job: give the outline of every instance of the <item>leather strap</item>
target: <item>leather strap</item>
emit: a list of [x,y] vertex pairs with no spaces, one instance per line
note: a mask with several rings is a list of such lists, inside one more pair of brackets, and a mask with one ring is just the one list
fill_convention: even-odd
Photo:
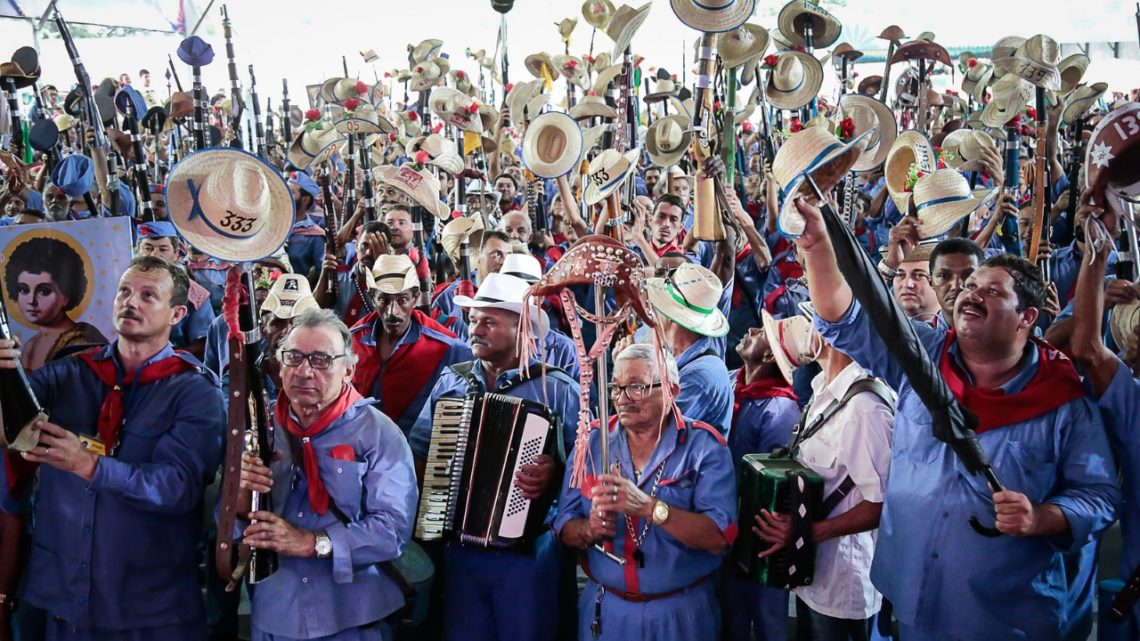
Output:
[[584,552],[579,554],[579,564],[586,576],[600,586],[605,592],[629,602],[638,603],[645,603],[662,599],[677,595],[700,585],[716,575],[716,572],[710,573],[685,586],[665,592],[657,593],[628,592],[604,585],[593,576],[590,570],[587,556]]

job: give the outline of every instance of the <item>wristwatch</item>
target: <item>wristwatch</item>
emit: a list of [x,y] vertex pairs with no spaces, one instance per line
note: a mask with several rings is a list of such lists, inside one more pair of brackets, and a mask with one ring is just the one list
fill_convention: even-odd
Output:
[[661,500],[656,500],[651,517],[651,524],[657,526],[664,524],[669,517],[669,506]]
[[315,550],[317,558],[322,559],[330,558],[333,550],[330,537],[324,532],[317,532],[315,535]]
[[880,261],[877,266],[877,270],[885,279],[889,280],[893,280],[898,271],[897,268],[892,268],[887,265],[884,261]]

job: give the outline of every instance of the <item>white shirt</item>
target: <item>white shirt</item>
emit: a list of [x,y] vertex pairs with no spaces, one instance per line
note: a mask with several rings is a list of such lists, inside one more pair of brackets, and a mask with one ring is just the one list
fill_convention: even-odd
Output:
[[[878,503],[883,502],[889,467],[893,417],[889,408],[872,392],[862,392],[837,411],[817,432],[800,445],[797,460],[820,475],[824,482],[824,498],[828,497],[849,475],[856,485],[826,518],[843,514],[865,500]],[[869,576],[875,544],[875,530],[834,538],[817,544],[816,563],[813,584],[794,589],[797,596],[815,611],[828,616],[845,619],[867,619],[881,608],[881,596],[872,584]],[[805,425],[809,425],[832,402],[842,398],[852,383],[869,374],[856,363],[851,363],[829,385],[823,372],[812,379],[813,399]]]

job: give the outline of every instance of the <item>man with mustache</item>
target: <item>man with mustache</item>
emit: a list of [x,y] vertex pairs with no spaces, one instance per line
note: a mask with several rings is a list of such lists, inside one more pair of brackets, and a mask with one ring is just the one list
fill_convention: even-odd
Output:
[[370,272],[373,283],[369,285],[375,308],[353,327],[351,346],[359,361],[351,380],[359,394],[377,399],[383,412],[407,435],[428,398],[432,381],[437,380],[446,366],[471,359],[471,350],[450,331],[416,308],[419,297],[419,280],[411,260],[405,255],[386,254],[379,257]]
[[[503,394],[543,404],[561,425],[559,452],[568,452],[573,446],[579,418],[579,384],[560,370],[531,358],[526,369],[520,369],[519,338],[521,311],[528,282],[499,272],[485,275],[474,297],[456,296],[456,304],[470,309],[469,338],[475,360],[449,366],[431,389],[430,403],[425,403],[409,438],[421,480],[431,439],[435,407],[439,398],[461,398],[470,393]],[[517,549],[500,550],[450,543],[444,548],[443,591],[445,638],[454,641],[529,641],[554,638],[558,623],[559,551],[549,530],[536,539]],[[531,464],[523,464],[514,482],[529,500],[557,495],[560,463],[547,455],[537,455]],[[542,312],[532,306],[531,315],[538,331],[545,329]],[[500,443],[486,443],[483,447],[506,447]]]
[[[199,641],[208,634],[198,578],[202,496],[221,459],[224,416],[218,379],[190,355],[172,350],[169,331],[186,313],[189,279],[183,271],[160,258],[145,256],[134,259],[120,278],[113,306],[113,326],[120,336],[109,345],[51,362],[30,375],[32,390],[50,413],[51,421],[38,421],[39,443],[28,453],[5,452],[8,471],[36,473],[27,463],[38,465],[33,542],[26,564],[25,600],[48,613],[46,639],[167,639]],[[20,355],[13,341],[0,341],[0,367],[12,369]],[[14,487],[32,479],[16,475]]]
[[[819,209],[799,198],[795,203],[807,226],[797,242],[802,251],[819,328],[825,339],[900,392],[889,476],[871,576],[876,587],[892,602],[904,639],[999,641],[1014,638],[1053,640],[1062,639],[1069,599],[1064,556],[1094,541],[1112,522],[1121,494],[1104,426],[1070,362],[1047,344],[1030,337],[1045,300],[1045,286],[1035,265],[1005,254],[987,260],[969,278],[955,304],[953,329],[935,328],[914,321],[914,330],[958,402],[977,417],[978,443],[1007,489],[995,493],[981,475],[969,475],[949,446],[933,436],[931,412],[923,406],[898,361],[891,357],[863,307],[856,301],[839,267]],[[973,516],[1006,536],[983,538],[966,523]]]
[[[321,276],[314,290],[314,295],[323,307],[333,309],[349,328],[354,326],[361,318],[372,310],[372,303],[367,284],[367,274],[379,256],[390,253],[391,241],[391,231],[385,223],[378,221],[370,221],[361,226],[355,243],[348,243],[343,248],[344,257],[326,254],[323,260]],[[328,284],[330,278],[336,278],[336,299],[330,295]]]

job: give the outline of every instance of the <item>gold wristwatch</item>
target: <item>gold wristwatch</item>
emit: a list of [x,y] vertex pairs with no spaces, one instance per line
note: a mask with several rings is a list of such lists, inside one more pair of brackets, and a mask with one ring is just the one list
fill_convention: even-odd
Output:
[[651,520],[651,525],[659,526],[665,523],[669,517],[669,506],[661,500],[656,500],[652,513]]

